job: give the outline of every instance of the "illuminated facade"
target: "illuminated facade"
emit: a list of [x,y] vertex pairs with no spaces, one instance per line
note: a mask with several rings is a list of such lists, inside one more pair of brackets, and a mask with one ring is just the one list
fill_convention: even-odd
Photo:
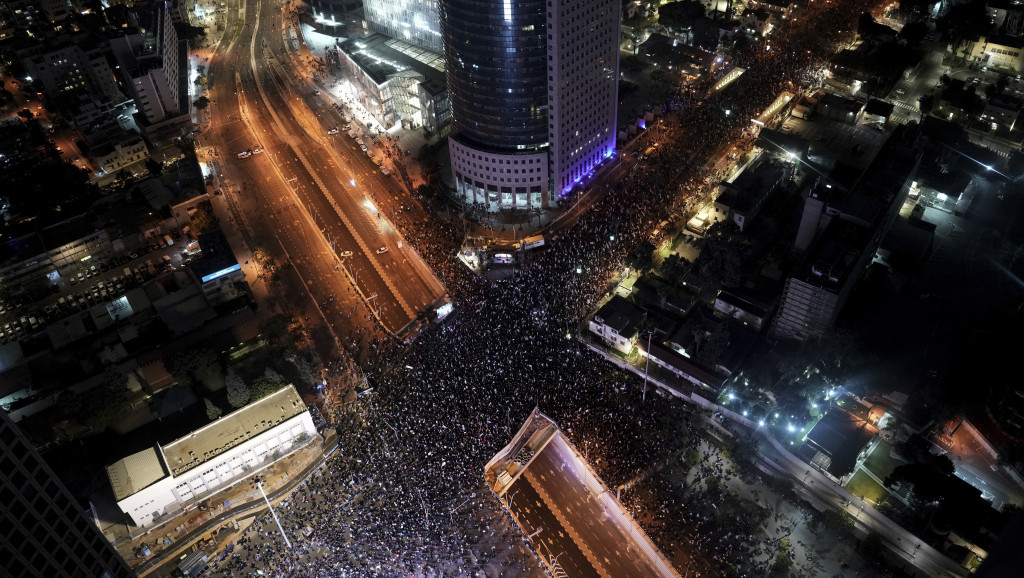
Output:
[[363,4],[365,16],[370,29],[438,53],[443,51],[437,0],[364,0]]
[[620,13],[618,3],[608,0],[524,0],[516,3],[479,0],[440,0],[439,5],[445,53],[445,65],[454,130],[449,142],[456,193],[469,202],[487,209],[551,207],[613,152],[615,141]]

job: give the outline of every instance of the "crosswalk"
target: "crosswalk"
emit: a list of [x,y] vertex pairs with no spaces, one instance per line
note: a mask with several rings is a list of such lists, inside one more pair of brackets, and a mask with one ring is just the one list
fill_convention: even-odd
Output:
[[911,105],[901,101],[893,101],[892,104],[897,107],[909,111],[914,112],[918,112],[919,110],[916,105]]

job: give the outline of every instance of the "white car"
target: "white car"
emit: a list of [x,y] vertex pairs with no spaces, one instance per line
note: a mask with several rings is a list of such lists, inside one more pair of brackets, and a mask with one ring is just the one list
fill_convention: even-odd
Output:
[[261,147],[257,146],[250,150],[252,154],[259,154],[264,152],[263,148]]
[[329,135],[335,135],[339,133],[339,129],[335,128],[333,128],[327,131],[328,136]]
[[388,176],[392,173],[386,168],[381,168],[381,170],[380,172],[386,176]]
[[365,152],[368,150],[368,147],[364,145],[360,145],[361,150]]
[[253,154],[249,151],[243,151],[238,153],[238,158],[242,159],[250,157]]
[[349,250],[345,250],[347,251],[341,251],[340,256],[344,258],[351,257],[353,254],[353,252]]
[[383,254],[388,252],[388,249],[385,245],[384,247],[380,247],[376,252],[379,256],[379,254]]

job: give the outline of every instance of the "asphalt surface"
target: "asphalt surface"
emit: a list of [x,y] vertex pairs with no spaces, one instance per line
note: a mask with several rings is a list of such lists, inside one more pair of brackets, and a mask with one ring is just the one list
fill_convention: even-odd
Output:
[[510,488],[506,496],[506,502],[511,496],[511,509],[527,537],[533,535],[532,541],[536,549],[546,561],[554,560],[565,573],[572,578],[600,578],[600,575],[541,498],[534,487],[525,478],[520,478]]
[[527,469],[526,475],[538,492],[552,503],[563,521],[572,531],[594,565],[604,576],[658,576],[662,574],[641,549],[643,545],[637,543],[623,517],[610,510],[618,507],[609,496],[595,495],[586,479],[588,475],[579,459],[555,440],[536,456]]
[[[210,60],[211,126],[204,131],[203,142],[217,148],[219,165],[230,184],[223,194],[232,195],[250,218],[257,237],[276,237],[330,326],[349,323],[351,313],[334,304],[337,296],[354,285],[388,330],[397,334],[444,293],[443,287],[385,218],[395,207],[394,180],[386,179],[345,134],[327,135],[329,130],[344,123],[341,114],[316,94],[318,90],[303,67],[292,62],[294,56],[286,46],[287,29],[295,18],[277,3],[249,2],[239,13],[229,6],[227,31],[215,57]],[[239,159],[237,153],[258,146],[265,152]]]

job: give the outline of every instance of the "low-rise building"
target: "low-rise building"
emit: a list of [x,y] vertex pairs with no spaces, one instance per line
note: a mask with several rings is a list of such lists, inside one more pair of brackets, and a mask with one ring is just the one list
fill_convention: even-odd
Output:
[[1021,99],[1007,94],[1002,93],[1000,94],[995,94],[988,99],[982,114],[982,120],[991,123],[993,130],[1009,132],[1014,130],[1018,119],[1022,110],[1022,103]]
[[201,288],[203,294],[209,302],[215,304],[224,302],[239,296],[235,283],[244,283],[244,273],[226,238],[220,230],[202,234],[198,238],[201,253],[201,257],[191,262],[188,267],[194,277]]
[[[451,114],[447,95],[443,56],[400,40],[376,33],[369,36],[353,38],[343,42],[339,46],[340,62],[355,89],[355,97],[382,127],[389,128],[400,122],[408,128],[429,127],[434,132],[443,132],[451,123]],[[433,118],[426,118],[426,114],[432,114]]]
[[858,118],[865,106],[862,102],[832,94],[825,94],[819,101],[817,109],[817,113],[823,117],[850,124],[856,124]]
[[753,9],[747,8],[743,12],[739,20],[746,34],[761,37],[767,36],[773,26],[773,14],[764,8]]
[[782,187],[788,175],[788,167],[778,160],[760,160],[746,169],[734,181],[721,183],[718,196],[715,201],[715,217],[719,220],[731,220],[738,226],[741,232],[758,213],[769,197]]
[[795,7],[795,3],[790,0],[754,0],[748,5],[754,8],[760,8],[777,15],[784,19],[790,18]]
[[164,446],[158,444],[124,458],[107,467],[107,474],[119,508],[139,527],[151,526],[172,515],[191,508],[204,498],[271,465],[316,437],[317,433],[310,414],[294,387],[289,385],[265,398],[250,404]]
[[887,124],[893,113],[894,107],[893,103],[886,102],[878,99],[872,98],[867,103],[862,111],[860,121],[864,123],[874,123],[883,125]]
[[730,289],[721,289],[714,303],[715,314],[724,317],[733,319],[752,329],[759,331],[770,316],[772,309],[772,302],[764,296],[742,288],[734,288]]
[[646,314],[645,310],[633,304],[624,298],[617,295],[612,298],[595,313],[588,323],[590,331],[601,338],[606,345],[614,348],[624,354],[628,354],[636,345],[640,325]]
[[[703,367],[668,347],[660,343],[652,341],[650,345],[650,362],[655,365],[688,382],[698,389],[714,392],[720,391],[726,381],[725,377]],[[642,342],[637,345],[641,357],[648,357],[647,342]]]
[[149,156],[149,150],[143,138],[133,131],[123,131],[121,139],[111,141],[90,150],[98,175],[114,175],[119,171],[146,160]]
[[1022,54],[1024,50],[1024,39],[1003,35],[996,35],[991,37],[981,36],[976,40],[967,42],[963,49],[965,57],[968,61],[980,65],[1007,69],[1019,73],[1024,71],[1024,58]]

